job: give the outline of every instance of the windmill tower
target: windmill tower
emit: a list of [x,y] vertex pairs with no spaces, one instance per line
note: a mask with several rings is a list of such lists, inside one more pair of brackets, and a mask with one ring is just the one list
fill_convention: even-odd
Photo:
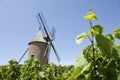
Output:
[[[49,29],[48,28],[45,20],[42,13],[43,12],[39,13],[37,14],[39,15],[36,15],[38,21],[40,26],[39,31],[36,35],[31,42],[27,43],[29,44],[29,47],[22,56],[19,60],[18,62],[20,62],[26,53],[28,52],[28,59],[34,58],[39,59],[37,60],[41,63],[39,64],[48,64],[49,60],[50,49],[52,48],[57,58],[58,62],[60,62],[60,59],[57,52],[56,51],[56,50],[52,42],[54,38],[55,32],[54,26],[52,29],[50,33],[49,34]],[[42,27],[42,32],[41,30]]]
[[48,54],[49,48],[48,47],[49,45],[45,40],[41,32],[39,31],[34,38],[29,44],[28,57],[29,59],[34,58],[39,59],[37,60],[41,63],[39,64],[47,64],[48,62],[48,56],[49,52]]

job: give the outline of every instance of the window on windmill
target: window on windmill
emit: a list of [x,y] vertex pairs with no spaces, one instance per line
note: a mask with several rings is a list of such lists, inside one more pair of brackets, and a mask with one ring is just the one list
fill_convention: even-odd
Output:
[[35,55],[31,55],[31,58],[34,58]]

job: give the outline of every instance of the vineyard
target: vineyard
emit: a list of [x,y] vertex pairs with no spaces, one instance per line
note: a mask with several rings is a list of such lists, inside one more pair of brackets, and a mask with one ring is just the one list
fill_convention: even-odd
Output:
[[23,65],[18,64],[18,62],[14,60],[10,60],[8,65],[2,66],[0,66],[0,80],[120,80],[120,44],[116,44],[116,39],[120,40],[120,28],[116,28],[113,30],[114,34],[103,34],[103,32],[104,28],[100,25],[93,25],[93,21],[97,20],[97,16],[94,14],[93,10],[90,10],[88,14],[84,16],[84,19],[87,20],[90,26],[88,31],[80,34],[76,37],[76,42],[77,44],[81,44],[87,38],[88,38],[91,44],[90,44],[80,53],[78,58],[76,61],[76,65],[72,65],[66,66],[51,64],[40,65],[37,59],[33,59],[25,61]]

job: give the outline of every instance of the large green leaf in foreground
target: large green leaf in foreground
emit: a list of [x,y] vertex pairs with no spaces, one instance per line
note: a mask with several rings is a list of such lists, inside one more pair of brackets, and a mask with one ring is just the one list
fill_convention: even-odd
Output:
[[111,57],[112,51],[112,44],[113,44],[111,40],[106,37],[102,35],[96,35],[96,40],[98,48],[102,51],[102,53],[107,55],[107,57]]

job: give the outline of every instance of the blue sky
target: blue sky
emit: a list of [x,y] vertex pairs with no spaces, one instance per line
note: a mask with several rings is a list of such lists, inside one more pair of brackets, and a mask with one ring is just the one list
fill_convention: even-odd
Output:
[[[98,20],[93,23],[95,24],[99,24],[103,26],[104,28],[104,34],[109,33],[113,34],[113,29],[117,27],[120,28],[120,9],[119,11],[120,5],[120,0],[0,0],[0,50],[0,65],[4,65],[9,63],[8,62],[9,60],[14,59],[19,60],[19,59],[27,48],[28,48],[28,43],[31,41],[38,31],[39,24],[35,16],[38,12],[42,11],[46,20],[47,23],[50,29],[54,26],[55,26],[56,32],[56,38],[54,42],[56,49],[60,56],[61,60],[60,64],[66,64],[64,65],[71,64],[75,64],[75,62],[79,53],[83,50],[86,45],[90,42],[87,40],[80,45],[79,46],[75,43],[75,39],[77,35],[83,32],[87,32],[88,28],[89,30],[88,22],[83,19],[83,16],[88,12],[90,8],[93,8],[98,17]],[[50,59],[50,63],[51,62],[58,64],[55,55],[51,49]],[[27,55],[25,55],[24,59],[20,62],[22,63],[27,59]],[[119,40],[115,41],[120,44]]]

